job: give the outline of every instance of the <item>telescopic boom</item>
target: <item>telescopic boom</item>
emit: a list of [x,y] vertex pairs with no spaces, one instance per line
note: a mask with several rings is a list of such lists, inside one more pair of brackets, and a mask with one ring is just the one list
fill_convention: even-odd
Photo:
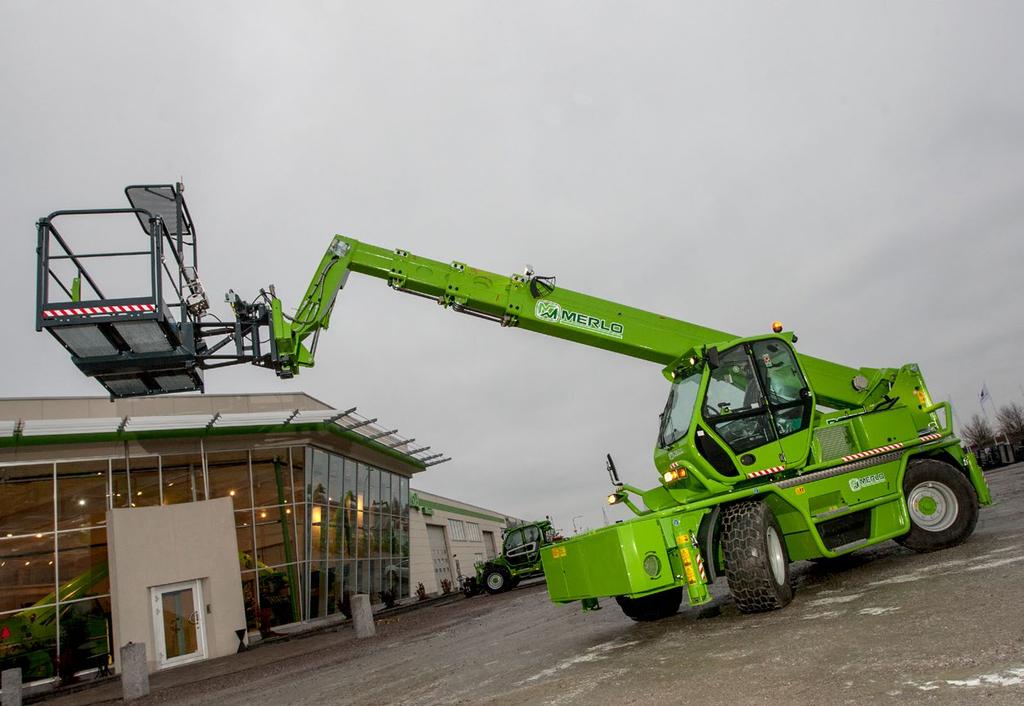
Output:
[[[499,323],[650,361],[670,368],[682,355],[737,338],[732,334],[555,286],[555,278],[538,276],[529,271],[508,276],[482,270],[457,261],[446,263],[418,256],[401,249],[389,250],[338,235],[332,240],[294,316],[285,316],[280,299],[272,298],[273,330],[278,359],[275,365],[279,375],[288,377],[313,364],[317,334],[328,326],[338,293],[351,271],[385,280],[391,288],[430,299],[451,310]],[[895,376],[896,369],[853,368],[801,355],[804,370],[821,403],[836,409],[860,408],[882,397],[886,381]]]

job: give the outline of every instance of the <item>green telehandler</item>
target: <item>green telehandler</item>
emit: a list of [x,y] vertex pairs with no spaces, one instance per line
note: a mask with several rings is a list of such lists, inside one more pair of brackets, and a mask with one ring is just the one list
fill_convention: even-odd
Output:
[[[797,337],[776,321],[767,334],[742,337],[566,289],[531,271],[505,276],[455,262],[441,262],[335,235],[294,315],[287,315],[272,286],[250,302],[229,291],[235,322],[203,322],[207,306],[195,266],[195,236],[179,185],[128,186],[130,209],[149,238],[153,289],[139,297],[108,301],[82,269],[86,261],[69,253],[81,272],[75,282],[59,287],[72,301],[50,287],[49,252],[54,243],[67,251],[53,220],[86,212],[57,212],[39,221],[39,281],[37,329],[48,329],[72,354],[72,362],[118,397],[203,388],[202,371],[229,364],[250,363],[272,369],[284,379],[313,364],[319,332],[327,328],[338,292],[352,272],[384,280],[394,290],[419,296],[459,313],[649,361],[659,366],[670,386],[653,455],[659,483],[646,490],[622,482],[609,458],[612,489],[607,502],[625,505],[636,517],[541,548],[541,559],[551,600],[561,603],[579,601],[589,610],[603,597],[614,597],[628,617],[648,621],[677,612],[684,595],[692,606],[710,601],[709,585],[725,578],[738,608],[746,613],[780,608],[792,601],[791,561],[838,557],[891,539],[920,552],[961,544],[974,530],[980,506],[993,502],[980,468],[953,433],[951,405],[933,399],[917,364],[881,368],[853,367],[797,353]],[[141,322],[160,328],[167,342],[159,354],[146,336],[138,347],[122,331]],[[160,262],[179,283],[177,304],[165,302],[160,282]]]
[[539,576],[543,574],[543,566],[541,556],[542,549],[562,539],[555,531],[550,520],[546,519],[541,521],[521,523],[504,529],[502,537],[502,550],[500,554],[484,561],[478,561],[475,565],[475,575],[464,581],[462,589],[467,596],[477,595],[481,590],[493,595],[512,589],[523,579]]

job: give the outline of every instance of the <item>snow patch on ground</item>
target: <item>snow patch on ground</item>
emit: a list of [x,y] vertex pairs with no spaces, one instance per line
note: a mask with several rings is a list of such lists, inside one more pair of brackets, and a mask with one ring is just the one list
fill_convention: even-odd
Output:
[[930,691],[946,686],[962,688],[1018,686],[1024,684],[1024,668],[1011,668],[998,673],[985,674],[962,680],[946,679],[929,681],[922,684],[918,684],[914,682],[907,682],[907,684],[913,686],[922,691]]
[[975,571],[985,569],[993,568],[1024,560],[1024,555],[1017,555],[1019,556],[1005,558],[984,563],[972,566],[967,568],[967,571]]
[[826,611],[818,613],[808,614],[803,616],[803,620],[831,619],[843,615],[846,611]]
[[845,595],[818,599],[809,602],[807,606],[813,607],[837,604],[847,603],[861,598],[863,594],[859,593],[855,594]]
[[896,605],[895,607],[871,607],[862,609],[857,612],[861,615],[879,616],[893,613],[901,609]]
[[577,664],[607,659],[607,654],[615,650],[639,644],[639,641],[633,641],[623,642],[614,640],[590,647],[583,653],[569,658],[560,662],[554,666],[543,670],[525,679],[515,683],[514,686],[519,686],[552,676]]
[[909,574],[905,575],[900,575],[868,583],[868,586],[873,586],[897,584],[907,583],[917,581],[926,578],[924,575],[918,574]]

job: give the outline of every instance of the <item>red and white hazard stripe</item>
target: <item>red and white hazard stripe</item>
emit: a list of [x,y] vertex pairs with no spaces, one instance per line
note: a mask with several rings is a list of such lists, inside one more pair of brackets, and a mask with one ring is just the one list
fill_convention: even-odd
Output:
[[707,576],[702,556],[699,550],[695,552],[696,554],[696,561],[698,572],[703,582],[707,584]]
[[843,456],[841,460],[845,462],[856,460],[903,448],[904,445],[901,441],[896,443],[845,456]]
[[923,443],[938,439],[942,437],[942,433],[933,433],[923,436],[921,436],[919,440]]
[[781,471],[785,470],[785,466],[780,465],[775,467],[760,470],[747,474],[748,479],[769,475],[781,472]]
[[151,303],[131,303],[133,304],[111,305],[106,306],[43,310],[42,314],[44,318],[79,316],[121,314],[146,313],[156,311],[156,306]]

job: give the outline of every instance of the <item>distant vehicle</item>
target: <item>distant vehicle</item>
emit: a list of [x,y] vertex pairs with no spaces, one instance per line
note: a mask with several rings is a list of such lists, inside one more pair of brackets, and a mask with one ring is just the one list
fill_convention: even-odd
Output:
[[475,595],[484,590],[491,594],[497,594],[515,587],[522,579],[544,575],[540,553],[541,548],[560,540],[548,519],[510,527],[503,532],[503,543],[501,555],[475,564],[476,573],[475,577],[465,577],[462,583],[462,591],[468,596]]
[[997,444],[979,449],[976,453],[979,464],[983,470],[988,470],[1011,464],[1024,457],[1024,447],[1007,443],[997,443]]

